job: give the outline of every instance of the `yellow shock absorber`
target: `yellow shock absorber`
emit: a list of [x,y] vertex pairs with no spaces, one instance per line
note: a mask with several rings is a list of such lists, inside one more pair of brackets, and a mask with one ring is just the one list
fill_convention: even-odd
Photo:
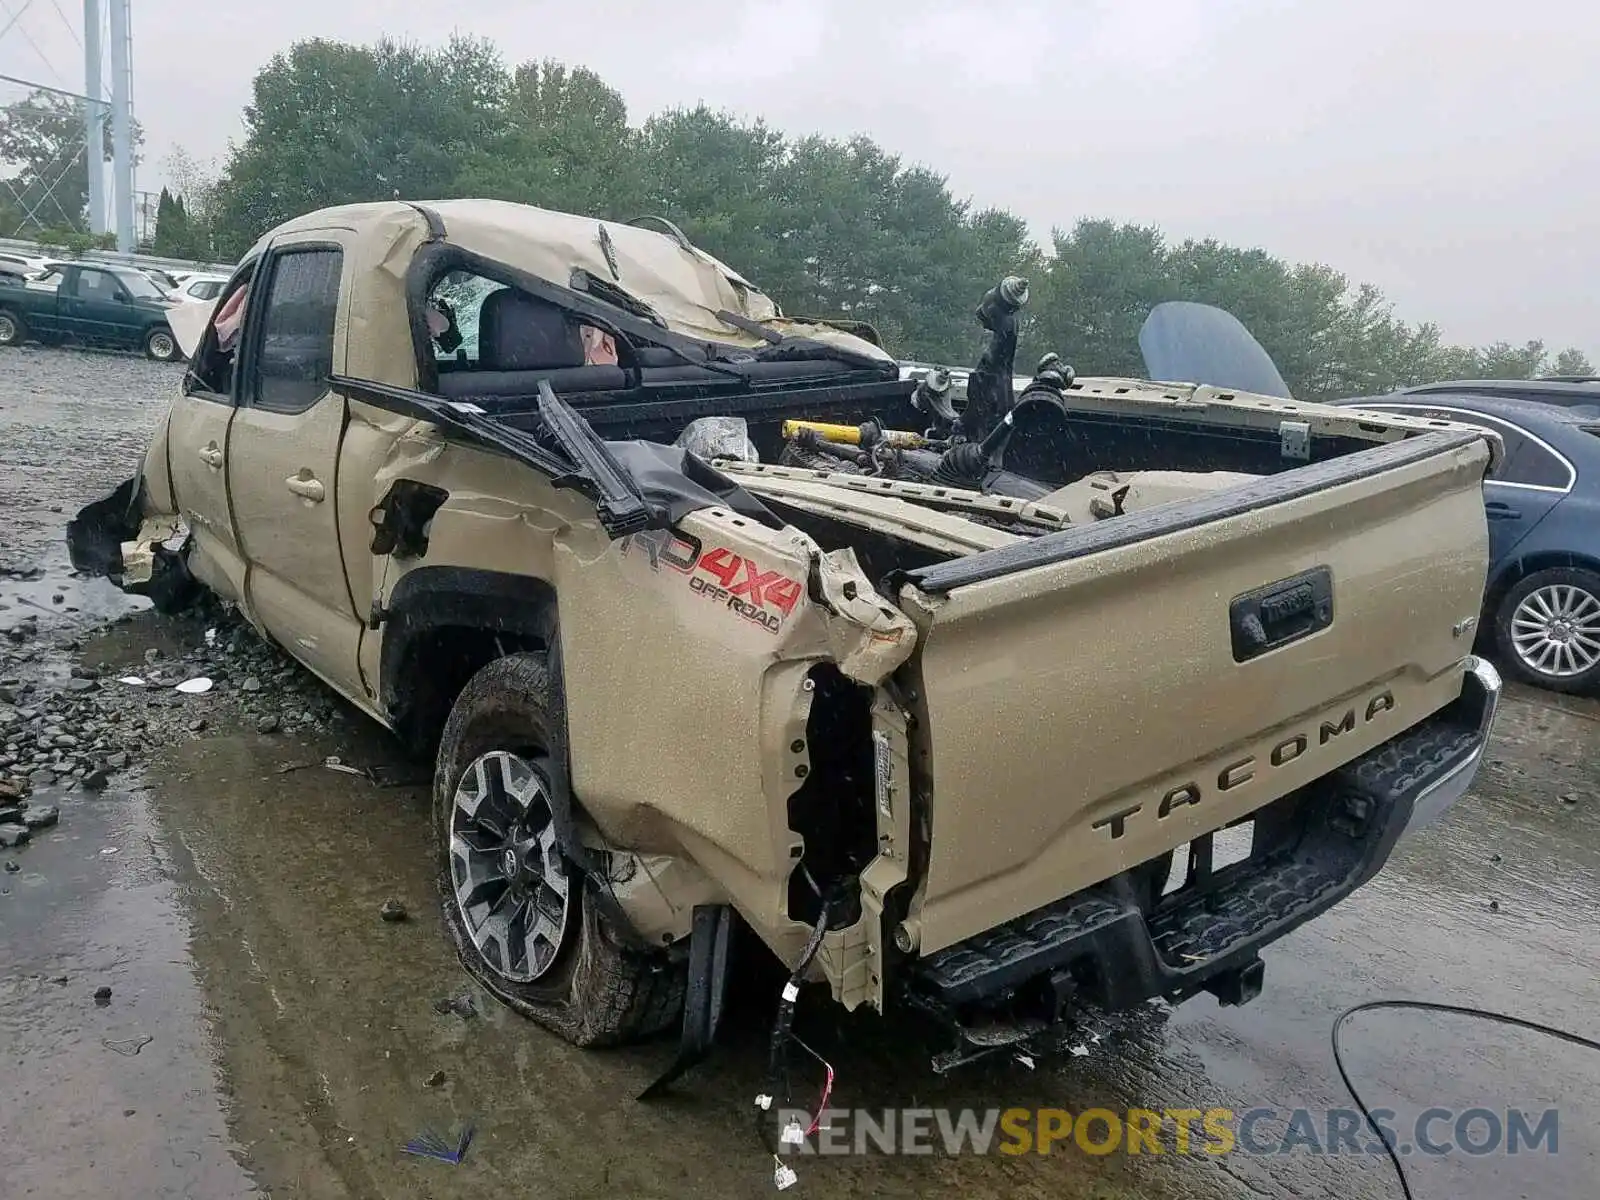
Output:
[[[794,440],[802,430],[812,431],[828,442],[858,446],[862,444],[862,428],[858,426],[799,420],[785,420],[782,429],[784,440]],[[927,447],[927,439],[915,432],[895,430],[882,430],[882,440],[896,449],[918,449]]]

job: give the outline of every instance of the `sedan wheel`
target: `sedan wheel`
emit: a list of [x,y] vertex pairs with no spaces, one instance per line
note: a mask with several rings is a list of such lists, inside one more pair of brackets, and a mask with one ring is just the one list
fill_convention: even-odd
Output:
[[1582,588],[1568,585],[1549,585],[1527,595],[1517,607],[1512,618],[1512,640],[1518,657],[1533,671],[1558,677],[1575,676],[1591,669],[1600,661],[1600,599]]
[[1579,693],[1600,682],[1600,575],[1583,569],[1557,568],[1533,573],[1515,585],[1500,604],[1497,619],[1499,644],[1513,672],[1527,681],[1556,690]]
[[475,759],[464,772],[454,794],[450,825],[449,859],[451,883],[463,926],[485,963],[508,982],[530,983],[541,978],[552,966],[566,940],[572,916],[571,879],[557,843],[556,829],[546,783],[537,763],[497,749]]

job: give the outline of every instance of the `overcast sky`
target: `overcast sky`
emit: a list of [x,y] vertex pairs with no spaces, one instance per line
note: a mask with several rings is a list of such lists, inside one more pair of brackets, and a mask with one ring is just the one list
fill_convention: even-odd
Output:
[[[1543,339],[1600,353],[1600,6],[1580,0],[972,0],[447,0],[271,0],[133,0],[136,113],[148,131],[142,186],[159,186],[159,162],[175,142],[202,157],[226,153],[255,71],[277,50],[310,35],[363,42],[388,34],[435,44],[455,30],[494,39],[512,62],[548,56],[591,67],[625,95],[635,124],[659,108],[703,102],[795,132],[865,133],[904,157],[946,173],[956,194],[1021,214],[1041,237],[1086,215],[1158,224],[1174,237],[1213,236],[1296,260],[1321,260],[1385,290],[1405,319],[1437,321],[1454,341]],[[77,88],[83,55],[62,17],[81,18],[79,0],[0,0],[0,28],[27,2],[19,27],[0,37],[0,72]]]

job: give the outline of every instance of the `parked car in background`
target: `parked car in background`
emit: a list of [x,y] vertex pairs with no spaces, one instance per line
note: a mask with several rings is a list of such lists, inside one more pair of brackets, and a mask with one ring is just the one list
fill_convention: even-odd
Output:
[[71,341],[94,345],[142,349],[149,358],[169,362],[181,356],[166,315],[175,304],[145,274],[133,268],[93,263],[52,264],[43,278],[28,280],[21,288],[9,287],[0,292],[0,346],[16,346],[31,338],[48,345]]
[[179,279],[175,276],[158,267],[148,266],[139,266],[135,268],[144,274],[166,294],[171,294],[179,288]]
[[[8,274],[20,273],[26,275],[36,274],[46,266],[46,260],[36,257],[13,252],[0,252],[0,271],[4,271]],[[16,268],[15,272],[7,268]]]
[[186,303],[209,303],[215,300],[228,280],[228,276],[206,273],[190,273],[180,278],[177,287],[171,294],[173,298]]
[[1593,399],[1587,404],[1576,404],[1569,389],[1567,405],[1500,394],[1498,389],[1520,389],[1531,397],[1551,386],[1548,381],[1477,381],[1479,389],[1441,392],[1435,384],[1383,397],[1350,399],[1339,403],[1380,413],[1403,414],[1478,425],[1501,435],[1506,454],[1484,483],[1491,561],[1481,625],[1481,635],[1492,640],[1513,676],[1561,692],[1586,692],[1600,685],[1600,384],[1556,384],[1556,388],[1586,388]]
[[1475,396],[1529,401],[1566,407],[1591,405],[1600,408],[1600,377],[1586,376],[1553,376],[1534,380],[1473,380],[1449,381],[1425,384],[1406,389],[1400,394],[1410,397],[1445,396]]

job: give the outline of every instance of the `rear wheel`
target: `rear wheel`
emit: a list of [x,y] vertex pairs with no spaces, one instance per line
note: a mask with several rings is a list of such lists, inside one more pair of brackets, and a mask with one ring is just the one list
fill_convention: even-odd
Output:
[[27,339],[27,329],[21,317],[9,311],[0,310],[0,346],[19,346]]
[[165,326],[152,329],[146,334],[144,341],[144,351],[148,358],[162,362],[170,362],[178,357],[179,350],[174,335]]
[[435,831],[440,851],[440,885],[446,926],[466,970],[498,998],[578,1046],[602,1045],[636,1039],[664,1029],[681,1013],[684,976],[681,965],[626,945],[596,904],[586,902],[586,875],[563,854],[557,824],[570,809],[564,791],[565,772],[552,755],[560,709],[544,658],[535,654],[515,654],[488,664],[469,681],[454,703],[440,742],[434,786]]
[[1580,568],[1554,568],[1533,573],[1515,584],[1502,600],[1496,618],[1497,640],[1509,671],[1521,679],[1553,690],[1572,693],[1589,691],[1600,684],[1600,575]]

